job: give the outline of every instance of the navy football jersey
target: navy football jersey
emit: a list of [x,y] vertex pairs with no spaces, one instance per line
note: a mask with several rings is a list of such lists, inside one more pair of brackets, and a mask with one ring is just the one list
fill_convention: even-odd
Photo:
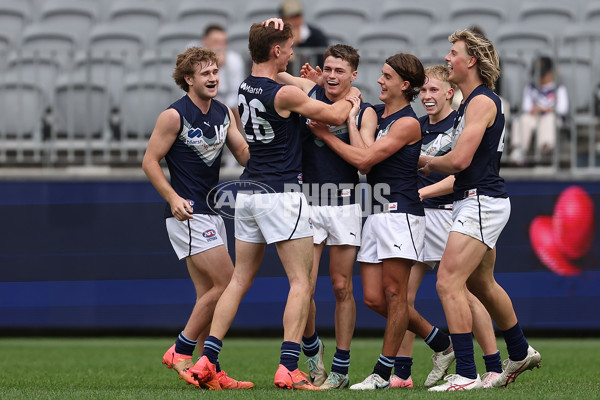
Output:
[[[319,184],[315,186],[324,193],[315,193],[309,192],[311,196],[306,196],[312,205],[339,205],[356,203],[354,188],[359,182],[358,169],[347,162],[330,148],[320,139],[314,135],[306,125],[308,120],[302,117],[302,135],[303,155],[302,159],[303,177],[305,184]],[[329,126],[329,130],[345,143],[350,144],[350,140],[347,123],[337,126]],[[328,104],[334,103],[327,98],[323,87],[316,85],[309,93],[310,97]],[[362,103],[357,119],[357,127],[360,129],[363,114],[365,109],[371,106],[367,103]],[[324,190],[326,184],[334,184],[338,190]],[[318,198],[322,201],[317,204],[310,200]],[[319,198],[322,194],[326,195]]]
[[[218,184],[222,150],[230,123],[230,116],[226,105],[212,98],[209,111],[205,115],[186,95],[168,107],[176,110],[180,116],[180,131],[174,143],[167,153],[165,159],[169,170],[171,184],[177,194],[185,199],[193,201],[193,208],[195,214],[216,214],[207,202],[207,196],[210,190]],[[165,209],[165,218],[173,217],[168,203]]]
[[[386,159],[375,165],[367,175],[367,180],[374,191],[373,204],[381,206],[384,211],[406,213],[415,215],[424,216],[424,210],[418,194],[417,181],[417,164],[421,149],[421,139],[411,145],[406,145]],[[374,106],[378,119],[378,124],[375,141],[379,140],[386,135],[393,124],[401,118],[417,118],[410,104],[389,116],[382,117],[385,107],[382,103]],[[389,194],[380,193],[375,184],[389,184]],[[385,198],[387,205],[382,204],[378,199],[378,192],[381,197]]]
[[463,198],[466,190],[477,189],[477,194],[493,197],[507,198],[508,195],[503,178],[499,177],[500,161],[504,145],[505,121],[501,99],[490,89],[482,84],[473,90],[469,97],[459,106],[454,124],[453,143],[454,148],[464,127],[465,122],[463,117],[466,108],[471,100],[478,95],[486,96],[493,100],[496,106],[496,117],[492,126],[487,128],[469,166],[464,170],[455,175],[456,179],[454,186],[454,199],[459,200]]
[[[419,120],[421,127],[422,137],[421,156],[440,156],[445,154],[451,150],[452,144],[452,135],[454,120],[456,115],[456,111],[452,111],[446,118],[434,124],[430,124],[428,115],[422,116]],[[425,176],[420,172],[418,172],[418,189],[436,183],[446,178],[448,175],[432,172],[429,176]],[[423,204],[425,208],[437,208],[444,205],[452,204],[453,198],[452,194],[445,195],[423,200]]]
[[271,79],[263,77],[255,77],[250,75],[241,84],[238,93],[238,107],[246,138],[249,145],[250,158],[240,179],[259,182],[267,185],[276,192],[283,192],[286,184],[302,184],[300,126],[300,118],[298,114],[292,113],[286,118],[279,115],[275,109],[274,102],[275,95],[284,85],[278,83]]

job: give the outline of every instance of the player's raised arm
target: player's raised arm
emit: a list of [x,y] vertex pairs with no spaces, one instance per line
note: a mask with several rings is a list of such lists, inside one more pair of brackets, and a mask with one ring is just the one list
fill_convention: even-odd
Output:
[[[275,106],[277,111],[281,114],[287,111],[295,112],[304,116],[307,118],[323,122],[332,125],[342,125],[346,120],[352,105],[349,101],[343,99],[329,105],[317,100],[309,98],[302,90],[296,87],[289,85],[280,89],[275,98]],[[356,88],[351,88],[349,96],[360,96],[360,91]]]

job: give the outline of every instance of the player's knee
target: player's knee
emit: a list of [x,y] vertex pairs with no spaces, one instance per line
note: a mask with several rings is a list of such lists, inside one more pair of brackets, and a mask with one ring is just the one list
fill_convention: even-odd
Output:
[[370,297],[366,295],[365,295],[363,300],[365,305],[370,309],[375,312],[381,315],[385,316],[387,312],[387,303],[386,303],[384,298],[380,297]]
[[441,278],[438,275],[438,278],[436,282],[436,290],[440,299],[444,298],[451,294],[451,285],[449,279],[445,279]]
[[353,294],[353,290],[352,283],[345,280],[337,279],[339,280],[334,280],[332,285],[333,289],[334,296],[337,302],[342,302],[351,298]]

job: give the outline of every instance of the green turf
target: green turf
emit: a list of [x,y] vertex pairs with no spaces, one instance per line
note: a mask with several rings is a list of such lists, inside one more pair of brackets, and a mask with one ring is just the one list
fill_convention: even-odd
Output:
[[[422,384],[431,366],[431,351],[419,340],[415,347],[412,375],[416,385],[415,389],[396,389],[371,392],[338,391],[313,393],[281,390],[274,387],[272,381],[278,363],[280,339],[226,338],[220,360],[223,367],[231,376],[256,382],[256,388],[244,391],[209,392],[197,390],[178,379],[176,373],[161,365],[161,358],[164,352],[173,342],[174,338],[27,338],[0,338],[0,399],[194,399],[203,398],[266,399],[270,400],[313,397],[323,399],[391,399],[404,398],[417,399],[464,396],[474,399],[596,399],[600,398],[600,339],[530,339],[531,344],[543,355],[542,368],[525,372],[509,388],[473,391],[468,393],[428,393]],[[361,380],[370,373],[381,348],[381,338],[357,338],[352,342],[351,383]],[[331,338],[325,338],[326,367],[329,367],[335,344]],[[479,372],[484,372],[481,351],[476,347],[475,355]],[[506,357],[505,346],[499,341],[502,357]],[[304,356],[301,356],[301,368],[305,369]]]

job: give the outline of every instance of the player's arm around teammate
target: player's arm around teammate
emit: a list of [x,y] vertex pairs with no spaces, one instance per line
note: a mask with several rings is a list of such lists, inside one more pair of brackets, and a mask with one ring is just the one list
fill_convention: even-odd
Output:
[[[344,143],[329,132],[325,125],[315,122],[311,122],[310,126],[314,134],[322,140],[337,153],[349,163],[357,167],[361,173],[368,173],[373,166],[386,159],[403,147],[408,144],[413,144],[420,139],[420,131],[418,121],[407,118],[402,118],[394,123],[389,130],[388,134],[373,143],[369,146],[366,143],[371,136],[375,137],[374,132],[370,134],[365,131],[359,135],[353,135],[359,145],[355,146]],[[360,99],[356,97],[350,99],[356,112],[360,104]],[[358,132],[354,119],[348,126],[354,125],[355,132]]]

